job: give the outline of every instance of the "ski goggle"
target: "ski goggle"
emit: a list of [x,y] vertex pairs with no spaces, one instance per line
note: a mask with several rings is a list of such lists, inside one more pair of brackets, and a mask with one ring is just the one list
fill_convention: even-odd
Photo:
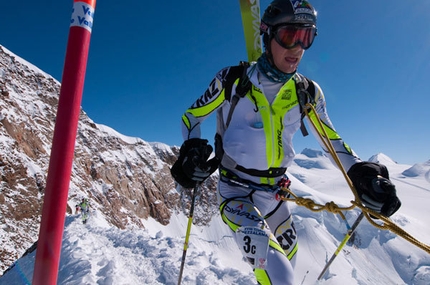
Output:
[[299,45],[305,50],[309,48],[312,44],[317,33],[317,28],[313,25],[283,25],[276,28],[274,32],[274,37],[278,44],[284,48],[289,49]]

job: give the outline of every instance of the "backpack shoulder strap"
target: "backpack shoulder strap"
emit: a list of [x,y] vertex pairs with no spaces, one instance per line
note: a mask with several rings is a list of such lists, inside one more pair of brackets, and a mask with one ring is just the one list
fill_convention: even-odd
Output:
[[[252,88],[252,84],[247,75],[247,70],[250,63],[241,61],[238,66],[231,67],[231,71],[229,71],[229,75],[227,77],[227,84],[225,88],[225,96],[226,100],[229,100],[231,104],[226,123],[227,128],[230,123],[233,112],[240,98],[243,98],[248,92]],[[239,78],[238,83],[236,87],[236,91],[235,95],[231,96],[233,84]]]
[[[250,89],[251,91],[252,84],[247,75],[247,70],[249,66],[250,66],[248,62],[241,61],[239,65],[230,67],[226,76],[224,84],[225,100],[230,101],[230,107],[226,122],[225,124],[226,128],[229,126],[233,112],[240,98],[244,98]],[[221,135],[218,133],[216,133],[215,138],[215,153],[217,158],[221,161],[224,155],[222,139]],[[238,83],[236,87],[235,93],[232,97],[232,91],[233,85],[239,79]]]
[[300,74],[296,74],[296,91],[299,102],[300,107],[301,119],[301,124],[300,128],[303,136],[307,136],[308,132],[303,122],[303,118],[305,117],[305,113],[304,110],[307,109],[306,104],[308,103],[315,104],[316,94],[315,90],[315,86],[312,80]]

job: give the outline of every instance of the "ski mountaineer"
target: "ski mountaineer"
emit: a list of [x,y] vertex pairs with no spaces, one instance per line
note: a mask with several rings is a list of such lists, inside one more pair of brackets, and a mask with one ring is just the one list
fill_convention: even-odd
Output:
[[[195,187],[219,168],[218,199],[222,219],[231,230],[242,253],[253,269],[258,284],[294,284],[293,269],[298,250],[297,235],[288,204],[279,198],[280,185],[288,186],[290,182],[285,173],[295,156],[292,141],[293,136],[301,127],[302,113],[296,85],[305,77],[296,71],[305,51],[310,48],[317,33],[316,21],[318,12],[306,1],[286,0],[275,0],[269,4],[263,15],[260,28],[264,46],[264,53],[246,68],[246,79],[253,84],[244,96],[233,103],[233,99],[242,87],[238,77],[231,84],[230,75],[235,69],[234,65],[220,70],[205,92],[182,116],[182,131],[184,140],[177,160],[170,170],[176,182],[186,188]],[[401,204],[397,196],[395,186],[390,182],[387,168],[380,164],[362,161],[341,138],[333,126],[326,111],[326,100],[320,87],[315,81],[308,81],[307,85],[313,84],[314,105],[317,114],[310,110],[310,118],[303,117],[312,132],[332,161],[331,155],[321,142],[318,132],[309,122],[318,115],[341,162],[355,186],[363,205],[388,217],[398,210]],[[206,139],[201,139],[200,124],[214,112],[217,117],[217,133],[215,137],[215,158],[209,159],[213,149]]]
[[82,201],[77,205],[76,206],[76,211],[78,214],[80,210],[81,211],[81,215],[83,224],[87,224],[86,223],[89,217],[89,202],[87,198],[82,198]]

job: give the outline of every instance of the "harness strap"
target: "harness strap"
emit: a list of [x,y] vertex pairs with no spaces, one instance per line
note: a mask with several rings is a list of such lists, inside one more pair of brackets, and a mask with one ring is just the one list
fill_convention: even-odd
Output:
[[262,177],[273,178],[281,176],[286,173],[287,168],[270,168],[267,170],[263,170],[249,169],[244,167],[240,165],[237,165],[235,168],[240,171],[244,173],[248,174],[252,176]]
[[258,184],[248,180],[240,178],[232,172],[221,166],[220,167],[220,180],[227,183],[228,184],[234,186],[239,186],[253,190],[274,193],[278,193],[281,189],[279,185],[274,185]]

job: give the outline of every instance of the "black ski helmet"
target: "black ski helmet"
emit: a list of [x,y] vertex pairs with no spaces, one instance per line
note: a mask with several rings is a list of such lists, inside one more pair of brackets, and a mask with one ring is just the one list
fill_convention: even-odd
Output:
[[271,36],[274,27],[278,26],[282,24],[308,24],[316,26],[317,14],[316,10],[313,7],[308,1],[300,0],[273,0],[266,9],[261,20],[260,31],[262,35],[266,35]]

